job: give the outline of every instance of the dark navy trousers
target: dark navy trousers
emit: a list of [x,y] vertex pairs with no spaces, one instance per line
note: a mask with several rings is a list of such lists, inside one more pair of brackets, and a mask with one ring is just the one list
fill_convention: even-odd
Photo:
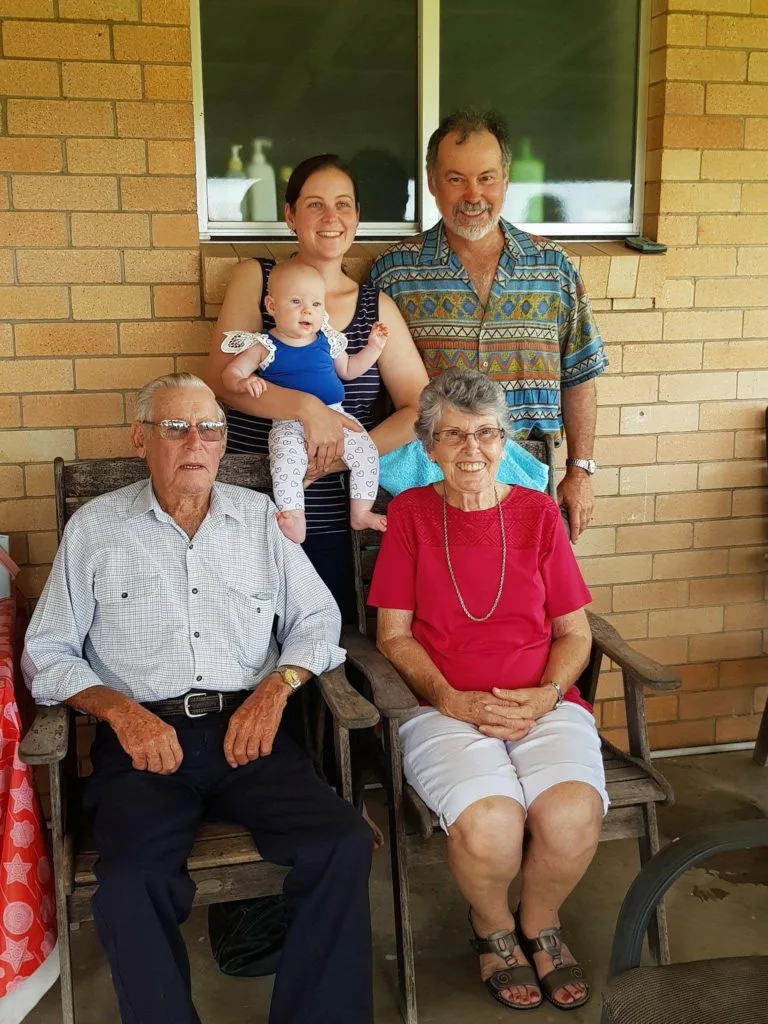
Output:
[[185,757],[175,775],[165,776],[134,770],[110,726],[100,723],[91,753],[94,772],[86,786],[85,807],[93,813],[99,887],[92,901],[95,925],[108,958],[124,1024],[201,1024],[191,999],[189,961],[180,928],[193,906],[194,886],[186,870],[186,860],[203,814],[247,827],[265,861],[291,867],[284,888],[290,924],[275,981],[268,1024],[370,1024],[373,1019],[371,983],[371,940],[368,883],[372,851],[372,833],[355,809],[318,778],[308,758],[281,726],[271,755],[232,770],[225,761],[222,748],[229,714],[216,714],[197,719],[171,718]]

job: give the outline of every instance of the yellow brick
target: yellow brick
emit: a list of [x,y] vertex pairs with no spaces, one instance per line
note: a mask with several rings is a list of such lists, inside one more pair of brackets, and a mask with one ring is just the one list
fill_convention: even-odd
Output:
[[697,180],[700,175],[701,154],[700,150],[682,150],[667,150],[662,152],[661,163],[661,176],[664,181],[682,180],[686,181]]
[[730,574],[747,574],[765,570],[766,558],[768,551],[764,543],[758,547],[750,547],[732,548],[729,554],[729,566],[728,570]]
[[740,47],[748,49],[768,49],[768,21],[764,18],[757,17],[745,18],[735,18],[714,16],[709,19],[708,35],[707,42],[709,46],[718,47]]
[[155,317],[182,318],[200,316],[200,290],[198,285],[156,285],[153,289],[153,309]]
[[[0,502],[0,520],[7,532],[34,530],[49,530],[55,526],[55,519],[54,504],[52,499],[16,499],[18,500]],[[0,451],[2,451],[2,441],[0,441]]]
[[699,489],[705,489],[764,486],[768,483],[768,477],[765,466],[762,460],[739,460],[741,461],[717,462],[699,465]]
[[714,179],[720,181],[727,179],[742,182],[746,179],[768,179],[768,168],[766,159],[764,154],[742,150],[740,151],[706,151],[702,154],[701,177],[705,179]]
[[71,288],[73,317],[78,320],[133,319],[147,319],[151,317],[150,291],[148,287],[132,285],[118,285],[102,286],[76,285]]
[[[605,300],[609,305],[605,307],[618,311],[636,311],[649,309],[653,309],[655,304],[652,298],[649,297],[645,298],[632,298]],[[614,349],[620,346],[613,346]],[[609,372],[612,372],[613,366]]]
[[698,369],[702,366],[702,344],[695,342],[689,343],[629,345],[623,346],[623,367],[625,372]]
[[747,247],[739,249],[738,276],[761,277],[768,278],[768,247]]
[[[669,14],[666,19],[666,44],[671,47],[704,46],[706,41],[706,30],[707,20],[705,16],[684,14]],[[667,56],[668,66],[670,57],[678,51],[673,49]]]
[[184,283],[199,281],[200,265],[199,250],[177,250],[170,252],[151,250],[128,250],[124,252],[125,281],[154,283],[159,282]]
[[704,113],[705,93],[704,85],[697,83],[666,81],[664,85],[663,93],[664,97],[664,112],[667,117],[674,115],[700,115]]
[[152,219],[152,244],[157,247],[165,248],[172,247],[186,247],[198,245],[199,240],[199,229],[197,219],[195,215],[153,214]]
[[677,523],[678,524],[630,526],[622,526],[617,529],[616,536],[616,552],[621,553],[626,553],[681,549],[690,548],[692,544],[693,528],[690,523]]
[[617,583],[625,583],[651,579],[652,556],[648,553],[639,555],[604,556],[597,558],[591,558],[581,559],[579,563],[584,577],[588,585],[602,585]]
[[121,184],[122,209],[129,210],[192,212],[196,207],[195,180],[159,176],[150,178],[122,179]]
[[118,135],[125,137],[164,139],[192,139],[194,131],[193,126],[192,105],[187,103],[173,103],[151,102],[145,100],[140,102],[117,102],[117,113]]
[[[34,317],[48,319],[62,319],[69,316],[69,297],[66,287],[15,287],[1,286],[0,291],[0,319],[17,320],[28,320]],[[4,375],[10,370],[6,369]]]
[[677,434],[667,434],[658,438],[658,453],[657,457],[659,462],[678,462],[696,460],[710,460],[731,458],[734,453],[734,439],[732,433],[719,431],[710,433],[700,432]]
[[649,613],[648,636],[653,637],[680,636],[720,632],[723,628],[724,616],[723,607],[699,607],[686,609],[668,609],[661,611],[653,611]]
[[740,576],[718,577],[713,579],[693,581],[690,585],[690,604],[694,606],[720,604],[726,606],[734,604],[759,601],[762,597],[764,588],[764,581],[762,576],[756,574],[751,576],[746,575]]
[[58,539],[55,531],[48,531],[46,532],[40,532],[30,533],[28,538],[29,550],[29,562],[32,564],[45,564],[50,565],[56,553],[58,545]]
[[8,57],[20,57],[66,59],[75,56],[82,60],[107,60],[110,55],[109,32],[105,25],[69,24],[58,22],[4,21],[2,34],[4,55]]
[[50,282],[75,283],[88,282],[97,283],[118,282],[121,276],[119,253],[113,250],[96,250],[80,251],[71,249],[61,250],[44,250],[20,250],[17,254],[18,279],[22,283],[37,283]]
[[641,297],[657,297],[662,293],[667,273],[667,261],[665,256],[641,256],[636,285],[636,296]]
[[621,434],[654,434],[689,430],[694,431],[698,428],[699,408],[696,404],[631,406],[621,409]]
[[681,637],[667,637],[665,638],[656,638],[636,641],[633,645],[639,652],[663,664],[672,664],[687,661],[689,639]]
[[147,99],[154,100],[191,101],[192,95],[191,68],[181,66],[145,65],[143,69],[144,77],[144,94]]
[[681,677],[683,690],[697,691],[716,689],[718,685],[719,665],[678,665],[673,667]]
[[706,311],[665,312],[663,335],[665,340],[671,341],[700,339],[709,340],[721,338],[728,339],[741,336],[742,326],[742,315],[740,311]]
[[768,367],[768,343],[763,339],[753,341],[729,341],[704,343],[704,368],[709,369],[729,368],[738,369]]
[[651,84],[662,82],[666,74],[666,49],[661,49],[651,53],[648,64],[649,80]]
[[139,15],[139,7],[138,0],[59,0],[59,14],[61,18],[88,20],[124,21],[138,21]]
[[[206,318],[215,321],[219,317],[221,309],[221,304],[209,303],[204,303],[203,313]],[[602,420],[606,422],[606,414],[619,416],[617,409],[606,409],[598,410],[598,421]],[[599,431],[600,435],[607,433],[615,433],[615,430],[611,431],[601,426]]]
[[730,716],[748,713],[752,708],[751,691],[745,688],[740,690],[732,689],[708,693],[692,693],[680,695],[680,718],[706,718],[712,716]]
[[0,428],[6,428],[21,426],[20,402],[18,396],[0,396]]
[[[23,462],[42,462],[51,463],[56,456],[69,460],[73,459],[75,454],[74,431],[70,430],[11,430],[0,432],[0,462],[12,463]],[[13,528],[0,519],[8,530]],[[32,528],[25,524],[24,529]]]
[[73,387],[72,364],[67,360],[52,360],[21,359],[7,362],[3,369],[2,379],[0,379],[0,393],[14,393],[68,390]]
[[623,376],[611,375],[603,378],[597,391],[597,400],[600,405],[622,405],[633,401],[656,402],[658,394],[658,378],[651,374],[634,376]]
[[204,375],[208,357],[200,355],[188,355],[184,356],[177,356],[175,360],[175,372],[187,372],[192,373],[199,377],[203,378]]
[[756,427],[763,422],[765,402],[744,402],[719,402],[702,404],[700,408],[700,426],[702,430],[752,428]]
[[732,515],[736,517],[757,515],[768,516],[768,492],[762,489],[741,489],[734,492]]
[[47,210],[51,209],[70,210],[117,210],[117,179],[112,177],[92,176],[73,177],[57,175],[15,175],[12,182],[14,207],[20,210]]
[[[239,262],[237,258],[225,258],[221,256],[210,256],[206,255],[203,259],[203,280],[204,284],[203,293],[206,300],[210,302],[219,302],[223,301],[231,276]],[[613,340],[606,337],[604,326],[602,330],[604,341]],[[599,318],[602,327],[603,316]],[[607,267],[605,285],[607,286]]]
[[103,102],[65,99],[59,100],[42,100],[12,99],[7,101],[7,116],[8,134],[15,135],[55,136],[108,136],[114,134],[114,123],[111,103]]
[[54,97],[60,95],[58,69],[54,62],[18,60],[0,60],[0,94],[5,96],[32,97]]
[[[667,72],[668,78],[688,81],[697,80],[704,82],[743,82],[746,76],[747,66],[747,53],[700,49],[681,49],[670,49],[667,54]],[[731,112],[720,108],[712,108],[708,106],[708,113],[726,113]],[[734,110],[736,114],[742,111]]]
[[661,200],[661,211],[667,213],[693,213],[738,212],[740,205],[741,186],[737,183],[673,183],[662,183]]
[[707,113],[718,114],[729,113],[755,116],[768,114],[768,86],[762,85],[709,85],[707,93]]
[[89,247],[111,247],[120,248],[128,246],[148,246],[150,241],[149,236],[149,219],[145,214],[125,213],[73,213],[71,218],[72,226],[72,244],[76,246]]
[[[757,184],[745,182],[742,188],[742,196],[741,209],[746,213],[768,213],[768,184]],[[760,223],[768,221],[768,218],[750,218],[750,221],[758,221],[758,231],[749,231],[749,237],[742,240],[756,242],[760,241],[759,234]]]
[[765,450],[765,439],[762,431],[743,431],[737,433],[735,438],[734,453],[735,458],[758,458],[762,456]]
[[749,65],[749,80],[757,82],[768,82],[768,53],[753,52],[750,56]]
[[696,243],[698,230],[698,218],[693,216],[669,215],[658,216],[658,229],[654,236],[668,245],[673,246],[688,246]]
[[731,117],[697,116],[670,116],[664,119],[664,144],[666,148],[683,149],[732,149],[740,147],[743,143],[744,133],[743,119]]
[[54,18],[53,0],[0,0],[0,17],[47,18]]
[[576,554],[580,560],[582,557],[615,553],[615,529],[610,527],[604,528],[592,528],[584,532],[579,539]]
[[646,182],[658,182],[661,178],[662,150],[649,151],[646,152],[645,179]]
[[58,324],[30,323],[15,326],[16,350],[18,356],[44,355],[48,356],[91,355],[112,354],[117,352],[117,328],[115,324],[105,323],[62,323]]
[[[742,214],[727,216],[701,216],[700,221],[700,237],[703,243],[716,242],[742,244],[763,244],[768,236],[768,216],[753,216]],[[749,186],[745,184],[743,188],[742,207],[748,210],[755,204],[761,209],[760,202],[765,202],[768,210],[768,186],[760,185]]]
[[611,259],[607,288],[607,296],[615,298],[634,296],[639,265],[639,256],[623,256]]
[[660,309],[687,309],[693,307],[694,297],[694,284],[692,280],[680,279],[671,279],[666,282],[662,294],[656,299],[656,307]]
[[745,134],[745,147],[748,149],[768,149],[768,119],[748,119],[746,123]]
[[756,337],[768,337],[768,311],[764,310],[745,310],[743,336],[747,338]]
[[719,743],[753,740],[757,737],[762,715],[756,714],[750,715],[739,715],[715,718],[716,731],[715,740]]
[[119,387],[123,389],[142,387],[152,379],[172,371],[172,361],[170,357],[144,357],[140,358],[121,357],[108,359],[88,359],[76,361],[76,380],[78,389],[99,391],[109,388]]
[[189,64],[191,60],[188,29],[182,28],[168,28],[144,26],[114,26],[113,33],[115,58],[120,61],[140,61]]
[[733,247],[729,248],[714,246],[706,247],[699,246],[690,248],[676,248],[668,253],[668,273],[671,278],[731,276],[736,272],[737,249]]
[[732,521],[714,521],[697,523],[695,527],[694,542],[694,547],[741,546],[757,545],[768,540],[768,532],[765,521],[762,517],[753,519],[741,519],[736,530]]
[[60,171],[63,165],[61,151],[61,145],[58,139],[42,139],[0,138],[0,171]]
[[692,577],[722,576],[727,570],[728,554],[727,550],[708,550],[657,554],[653,556],[654,560],[653,569],[653,579],[657,580],[672,579],[684,579]]
[[[626,614],[612,614],[605,616],[606,620],[619,632],[623,639],[628,640],[633,640],[648,637],[648,615],[644,612],[634,612]],[[623,711],[623,701],[621,705]]]
[[81,459],[102,458],[111,458],[135,455],[135,450],[132,445],[129,430],[126,426],[118,427],[85,428],[77,430],[77,457]]
[[588,607],[597,614],[602,614],[611,610],[611,587],[596,587],[591,589],[592,600]]
[[194,174],[196,166],[194,142],[151,140],[147,146],[149,169],[150,174],[168,174],[185,175]]
[[21,467],[13,466],[0,466],[0,497],[7,499],[22,497],[24,494],[23,476]]
[[657,341],[661,335],[662,323],[662,314],[654,312],[646,313],[604,313],[599,316],[598,323],[602,336],[607,343],[612,343],[630,341]]
[[592,524],[594,526],[617,525],[627,523],[640,523],[653,521],[653,497],[649,495],[635,495],[628,497],[602,497],[597,499]]
[[659,182],[646,183],[644,195],[644,207],[645,215],[658,214],[660,207],[660,197],[661,187]]
[[620,585],[613,588],[613,606],[616,611],[629,611],[643,609],[684,607],[687,603],[688,593],[688,583],[681,580],[674,580],[667,582],[661,582],[634,584],[630,586],[624,586]]
[[768,397],[768,371],[755,371],[750,371],[739,373],[738,394],[738,398],[743,399],[747,399],[764,398]]
[[689,645],[689,655],[692,661],[713,661],[760,656],[762,649],[762,635],[759,631],[753,632],[746,631],[716,634],[691,638]]
[[663,402],[672,402],[676,398],[682,395],[692,401],[702,401],[735,398],[737,383],[736,374],[732,372],[700,372],[695,374],[685,374],[663,375],[659,378],[659,400]]
[[[615,407],[599,407],[597,413],[597,436],[601,437],[618,434],[619,429],[619,409]],[[213,317],[206,304],[205,311],[206,317]]]
[[0,246],[47,247],[54,245],[68,245],[66,217],[65,213],[26,213],[9,212],[0,214]]
[[54,483],[53,464],[40,463],[42,464],[32,464],[25,466],[25,484],[27,496],[45,496],[54,494]]
[[[747,15],[750,11],[750,0],[667,0],[667,4],[670,11],[677,10],[695,10],[701,12],[727,12]],[[756,0],[752,0],[753,8]]]
[[142,22],[183,25],[188,25],[190,20],[190,12],[187,0],[143,0],[142,7]]
[[120,351],[124,354],[171,353],[207,353],[210,339],[211,325],[203,321],[189,321],[174,323],[123,323],[120,327]]
[[600,466],[622,466],[645,463],[655,461],[656,455],[656,437],[628,436],[625,437],[598,438],[595,449],[595,458]]
[[21,398],[25,427],[65,427],[87,426],[105,424],[122,424],[124,419],[123,400],[120,394],[86,394],[29,395]]
[[[14,252],[10,249],[5,250],[0,250],[0,284],[13,284],[15,280],[14,261]],[[9,348],[8,353],[3,352],[3,348],[2,341],[0,341],[0,355],[12,354],[12,344]]]
[[696,489],[697,469],[696,464],[678,464],[674,466],[652,465],[628,467],[621,470],[619,491],[623,495],[670,492]]
[[65,97],[78,98],[95,98],[128,100],[140,98],[142,94],[142,84],[141,69],[139,65],[118,65],[111,63],[78,63],[67,62],[62,65],[62,92]]
[[146,160],[145,145],[142,140],[126,139],[69,139],[67,143],[67,168],[70,173],[131,174],[146,173]]

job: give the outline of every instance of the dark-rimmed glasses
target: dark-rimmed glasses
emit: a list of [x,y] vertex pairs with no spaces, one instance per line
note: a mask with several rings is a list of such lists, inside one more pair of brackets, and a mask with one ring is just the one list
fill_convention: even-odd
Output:
[[190,424],[187,420],[177,419],[165,419],[161,421],[140,421],[144,424],[157,427],[161,438],[165,440],[176,441],[181,441],[187,438],[191,429],[195,428],[202,442],[221,442],[226,436],[227,425],[225,421],[202,421],[196,424]]
[[488,444],[506,436],[503,428],[487,426],[472,432],[463,431],[456,428],[448,428],[434,432],[433,436],[436,441],[441,441],[449,447],[458,447],[464,445],[469,437],[473,437],[479,445]]

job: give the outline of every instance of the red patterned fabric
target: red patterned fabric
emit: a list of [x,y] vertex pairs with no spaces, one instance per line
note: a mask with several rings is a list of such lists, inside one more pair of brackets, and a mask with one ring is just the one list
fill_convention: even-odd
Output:
[[53,951],[56,944],[55,906],[52,873],[44,839],[45,830],[33,783],[31,769],[19,760],[18,751],[21,734],[21,721],[14,693],[13,597],[0,600],[0,955],[0,1000],[37,971]]

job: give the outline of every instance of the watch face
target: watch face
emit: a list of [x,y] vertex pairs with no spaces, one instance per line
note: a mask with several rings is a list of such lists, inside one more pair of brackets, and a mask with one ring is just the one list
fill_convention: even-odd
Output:
[[300,678],[294,669],[289,668],[282,670],[281,674],[284,681],[293,689],[298,689],[301,684]]

